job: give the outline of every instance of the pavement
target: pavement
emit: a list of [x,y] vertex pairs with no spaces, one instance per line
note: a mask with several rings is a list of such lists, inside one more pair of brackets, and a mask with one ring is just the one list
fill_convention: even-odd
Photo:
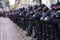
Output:
[[14,22],[13,24],[13,20],[12,22],[9,18],[6,18],[0,17],[0,40],[31,40],[33,38],[29,37],[28,37],[24,35],[28,32],[22,30],[22,29],[18,27]]

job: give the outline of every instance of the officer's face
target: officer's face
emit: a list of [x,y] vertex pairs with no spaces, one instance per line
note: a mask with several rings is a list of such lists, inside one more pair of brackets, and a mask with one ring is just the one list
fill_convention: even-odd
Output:
[[56,6],[53,6],[52,9],[56,9]]
[[46,8],[47,7],[43,7],[43,12]]
[[39,7],[40,9],[42,8],[40,7]]
[[57,9],[60,8],[60,4],[59,6],[58,4]]

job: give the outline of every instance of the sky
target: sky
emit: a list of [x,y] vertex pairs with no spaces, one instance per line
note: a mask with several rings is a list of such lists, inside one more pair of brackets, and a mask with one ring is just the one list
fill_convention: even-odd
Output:
[[10,5],[14,5],[15,4],[15,0],[9,0],[10,4]]

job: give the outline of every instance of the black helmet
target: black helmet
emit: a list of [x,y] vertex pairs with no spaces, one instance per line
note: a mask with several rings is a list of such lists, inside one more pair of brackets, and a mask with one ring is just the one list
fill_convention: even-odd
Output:
[[60,1],[59,3],[58,1],[56,5],[60,5]]

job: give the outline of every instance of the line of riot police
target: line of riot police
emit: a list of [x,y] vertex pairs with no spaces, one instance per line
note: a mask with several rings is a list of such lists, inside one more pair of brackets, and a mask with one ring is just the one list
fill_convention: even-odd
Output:
[[27,8],[23,8],[25,7],[22,8],[17,9],[19,10],[15,10],[9,14],[9,18],[21,28],[24,30],[28,31],[27,32],[26,36],[32,36],[33,38],[37,38],[37,40],[60,40],[60,2],[55,3],[57,4],[53,4],[52,3],[51,8],[50,10],[45,4],[39,5],[30,6]]

